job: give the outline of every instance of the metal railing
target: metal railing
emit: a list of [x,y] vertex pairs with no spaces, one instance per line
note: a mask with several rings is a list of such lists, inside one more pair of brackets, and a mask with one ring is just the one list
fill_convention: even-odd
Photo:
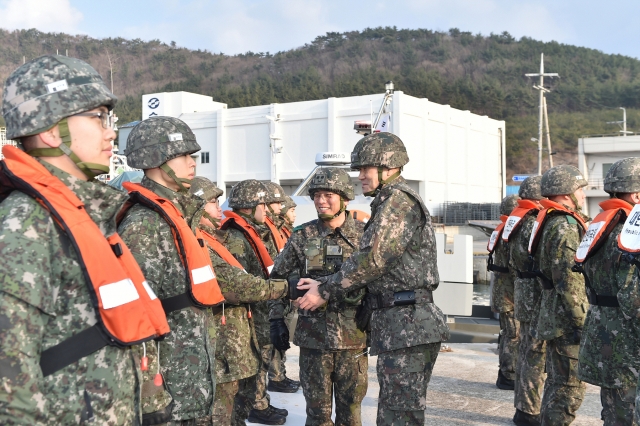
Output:
[[587,187],[584,188],[588,190],[592,189],[596,190],[597,189],[603,189],[604,187],[603,178],[589,178]]
[[455,225],[461,226],[467,225],[469,220],[500,220],[500,203],[475,203],[453,202],[445,202],[440,205],[439,211],[433,218],[434,223],[438,223],[450,226]]

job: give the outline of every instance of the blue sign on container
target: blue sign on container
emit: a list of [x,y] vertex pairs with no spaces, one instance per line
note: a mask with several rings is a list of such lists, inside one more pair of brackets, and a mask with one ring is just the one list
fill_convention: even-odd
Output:
[[531,176],[529,175],[514,175],[512,178],[513,181],[516,182],[522,182],[527,178]]

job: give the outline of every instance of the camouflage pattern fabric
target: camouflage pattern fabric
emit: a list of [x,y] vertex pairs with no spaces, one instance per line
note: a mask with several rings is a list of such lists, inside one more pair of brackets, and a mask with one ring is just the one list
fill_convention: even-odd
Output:
[[232,381],[225,383],[217,383],[216,388],[216,392],[212,418],[214,426],[227,426],[231,425],[234,405],[234,400],[239,388],[239,381]]
[[[18,191],[13,191],[0,205],[0,237],[3,255],[0,259],[0,361],[2,372],[0,391],[0,424],[49,425],[78,424],[90,421],[105,425],[130,425],[139,421],[139,406],[140,378],[131,348],[121,349],[111,346],[107,346],[44,378],[39,363],[41,352],[96,324],[97,316],[79,263],[79,259],[68,237],[64,234],[50,215],[36,200]],[[101,183],[82,181],[46,163],[41,163],[84,202],[86,211],[107,237],[116,231],[115,215],[126,200],[125,194]]]
[[128,137],[125,152],[129,166],[145,170],[158,167],[174,158],[196,152],[201,149],[194,134],[187,124],[177,118],[160,116],[149,118],[141,122],[133,128]]
[[547,197],[557,195],[567,195],[572,194],[578,189],[587,185],[588,183],[580,171],[576,167],[569,165],[559,165],[547,170],[543,175],[541,179],[541,195]]
[[500,313],[499,317],[500,321],[500,340],[498,349],[499,351],[499,366],[500,370],[507,379],[511,380],[515,380],[515,372],[519,351],[520,336],[519,335],[519,322],[515,320],[513,311]]
[[518,354],[514,387],[514,406],[519,410],[532,415],[538,415],[540,412],[544,385],[547,376],[545,372],[546,356],[546,341],[537,339],[531,336],[530,331],[530,322],[520,322],[520,344],[518,350]]
[[541,200],[543,197],[541,191],[541,184],[542,176],[530,176],[525,179],[522,183],[519,188],[518,195],[521,199],[536,200]]
[[[512,272],[504,272],[492,271],[494,278],[492,289],[491,305],[492,311],[500,313],[514,311],[514,282]],[[493,256],[495,265],[501,267],[509,267],[509,245],[500,238],[497,242]]]
[[608,170],[604,180],[604,191],[610,194],[621,193],[634,193],[640,191],[640,158],[636,157],[630,157],[615,162]]
[[[169,313],[167,317],[172,332],[160,344],[160,369],[163,374],[166,384],[165,392],[169,392],[174,401],[172,417],[174,421],[203,418],[210,415],[215,387],[215,347],[211,345],[215,340],[215,336],[210,336],[211,316],[205,309],[191,307]],[[142,270],[148,283],[159,298],[163,299],[185,293],[188,281],[185,270],[180,259],[170,227],[157,212],[138,204],[128,210],[119,227],[119,232],[122,238],[129,247]],[[204,201],[198,200],[187,193],[175,192],[144,177],[141,185],[173,203],[182,213],[189,224],[195,212],[202,208]],[[142,400],[142,413],[152,413],[164,408],[151,400]],[[145,383],[153,380],[156,372],[151,369],[143,375]],[[152,363],[158,354],[149,350],[156,345],[147,345],[147,355]],[[141,357],[142,348],[138,346]]]
[[377,415],[377,426],[421,426],[425,425],[424,411],[426,407],[426,398],[427,388],[442,343],[438,342],[389,351],[379,354],[377,362],[377,371],[380,388]]
[[334,424],[331,419],[332,411],[332,400],[335,396],[336,405],[335,414],[335,424],[347,426],[358,426],[362,425],[361,414],[361,403],[367,391],[368,381],[368,357],[362,354],[362,350],[319,351],[314,349],[301,348],[299,361],[300,367],[300,380],[306,402],[306,426],[322,426]]
[[275,350],[272,357],[269,368],[268,375],[268,381],[280,381],[285,380],[286,376],[286,355],[283,351]]
[[105,105],[111,110],[118,100],[108,89],[100,75],[87,63],[78,59],[57,55],[45,55],[28,62],[17,69],[8,77],[4,84],[2,112],[7,128],[7,139],[14,139],[42,132],[52,127],[64,118]]
[[323,190],[329,191],[338,194],[346,200],[353,200],[355,197],[353,187],[350,176],[345,169],[334,167],[323,167],[317,171],[309,186],[308,192],[312,200],[316,191]]
[[249,179],[240,182],[233,186],[229,194],[228,201],[229,207],[233,209],[253,208],[259,204],[266,203],[268,190],[264,184],[254,179]]
[[536,278],[518,278],[517,271],[524,272],[529,270],[529,256],[528,249],[531,232],[536,219],[537,211],[528,213],[522,220],[522,223],[519,228],[512,232],[509,238],[509,255],[510,263],[509,265],[514,283],[514,308],[515,318],[521,322],[533,322],[537,323],[537,313],[539,310],[542,288]]
[[[377,294],[418,289],[436,290],[439,284],[435,236],[429,213],[417,193],[410,189],[403,177],[399,177],[392,182],[383,186],[371,205],[372,216],[367,224],[357,252],[343,263],[340,272],[330,276],[317,288],[325,300],[340,302],[350,292],[366,287],[370,293]],[[408,306],[394,307],[377,310],[372,314],[370,339],[371,353],[375,355],[399,349],[447,340],[450,334],[443,314],[434,303],[427,303]]]
[[[344,302],[330,302],[327,306],[315,311],[298,310],[298,320],[294,336],[293,343],[304,348],[323,350],[337,350],[358,349],[366,347],[366,335],[356,327],[354,318],[358,303],[348,303]],[[309,275],[313,278],[329,275],[331,270],[314,271],[307,275],[305,270],[307,259],[306,253],[309,239],[323,239],[329,244],[338,245],[342,248],[344,261],[350,257],[354,249],[333,230],[322,221],[317,219],[297,227],[281,253],[276,257],[271,277],[286,278],[293,274],[300,276],[305,276]],[[359,242],[364,230],[364,224],[353,219],[347,211],[345,221],[340,227],[342,233],[354,246]],[[289,302],[281,299],[269,302],[271,319],[284,318]],[[361,290],[347,295],[353,300],[360,295]]]
[[351,154],[351,168],[355,169],[359,169],[360,167],[373,166],[385,167],[389,169],[398,168],[402,167],[410,161],[404,144],[398,136],[388,132],[372,133],[364,137],[357,142]]
[[624,425],[637,426],[638,422],[634,421],[636,392],[636,386],[629,388],[601,388],[601,403],[603,408],[601,412],[601,416],[604,426],[613,426]]
[[274,182],[269,181],[263,182],[263,184],[267,189],[267,194],[264,201],[268,204],[277,203],[284,203],[285,201],[286,195],[282,187],[278,184]]
[[211,202],[215,202],[217,198],[223,195],[224,191],[216,186],[216,184],[212,182],[208,179],[204,177],[200,176],[195,176],[191,181],[191,185],[189,188],[189,192],[194,195],[204,200],[208,203]]

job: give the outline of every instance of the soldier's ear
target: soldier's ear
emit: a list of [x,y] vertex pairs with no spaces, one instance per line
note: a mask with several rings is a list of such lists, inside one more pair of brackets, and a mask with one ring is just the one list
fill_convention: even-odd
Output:
[[61,139],[58,125],[54,125],[51,129],[40,133],[36,135],[37,139],[42,143],[49,147],[56,148],[60,146],[63,140]]

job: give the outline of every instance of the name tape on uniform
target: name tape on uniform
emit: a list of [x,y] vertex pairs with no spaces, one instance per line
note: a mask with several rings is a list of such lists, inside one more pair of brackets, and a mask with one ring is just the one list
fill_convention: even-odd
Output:
[[49,94],[63,91],[68,90],[68,84],[66,80],[60,80],[55,82],[47,84],[46,86]]
[[174,134],[169,134],[168,137],[170,142],[181,141],[183,140],[183,136],[182,133],[172,133]]

